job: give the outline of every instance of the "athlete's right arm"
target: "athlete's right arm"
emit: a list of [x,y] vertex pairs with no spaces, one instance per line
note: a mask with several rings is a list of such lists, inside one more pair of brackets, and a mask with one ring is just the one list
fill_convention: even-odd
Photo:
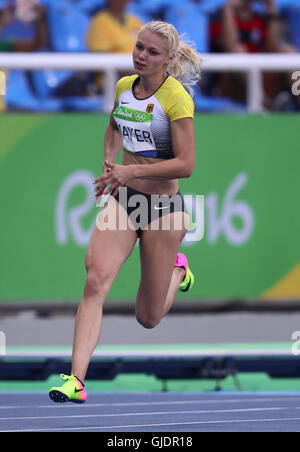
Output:
[[[111,170],[106,166],[105,161],[111,163],[115,163],[122,146],[122,138],[121,134],[113,117],[113,113],[119,104],[116,101],[111,113],[109,123],[106,129],[104,140],[104,159],[102,165],[102,174],[104,175]],[[106,188],[106,184],[99,184],[99,186],[95,189],[96,193],[96,198],[102,195],[105,188]]]
[[106,130],[104,140],[104,160],[105,160],[111,163],[115,163],[118,156],[122,147],[122,136],[115,121],[113,117],[113,113],[119,104],[115,102],[115,104],[110,117],[109,123]]

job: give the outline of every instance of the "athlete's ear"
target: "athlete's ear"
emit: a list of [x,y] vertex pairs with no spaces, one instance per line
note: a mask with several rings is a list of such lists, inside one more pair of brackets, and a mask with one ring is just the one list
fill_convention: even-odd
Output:
[[169,58],[168,65],[173,61],[175,57],[175,53],[173,54],[171,54]]

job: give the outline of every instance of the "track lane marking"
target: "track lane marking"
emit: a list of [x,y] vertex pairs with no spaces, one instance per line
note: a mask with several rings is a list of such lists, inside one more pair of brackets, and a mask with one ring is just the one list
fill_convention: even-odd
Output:
[[0,430],[0,432],[42,432],[50,431],[48,432],[61,431],[67,431],[98,430],[115,429],[136,428],[173,426],[194,425],[200,425],[233,424],[244,423],[279,422],[283,422],[300,421],[300,418],[269,418],[265,419],[238,420],[203,421],[167,423],[145,424],[125,425],[121,425],[101,427],[74,427],[70,428],[38,429],[11,430]]
[[101,414],[75,415],[63,416],[39,416],[31,417],[33,416],[23,417],[1,417],[0,421],[15,420],[32,420],[65,419],[83,418],[110,417],[139,416],[164,415],[181,414],[179,415],[192,414],[209,414],[242,413],[253,412],[272,411],[291,410],[291,407],[272,407],[270,408],[256,408],[244,409],[222,410],[207,410],[185,411],[152,412],[125,413]]
[[[268,402],[286,402],[291,400],[291,398],[280,398],[270,398],[240,399],[227,399],[221,400],[217,399],[207,400],[194,400],[172,401],[165,401],[149,402],[145,401],[141,402],[131,402],[97,403],[88,403],[80,405],[81,408],[114,407],[141,406],[150,405],[148,406],[162,405],[203,404],[245,403]],[[12,405],[8,406],[0,406],[0,409],[26,409],[31,408],[36,409],[40,409],[44,408],[49,409],[57,408],[59,406],[53,403],[50,405],[22,405],[16,406]],[[69,404],[64,404],[62,408],[73,408],[78,409],[77,405]],[[293,396],[293,401],[295,400]]]

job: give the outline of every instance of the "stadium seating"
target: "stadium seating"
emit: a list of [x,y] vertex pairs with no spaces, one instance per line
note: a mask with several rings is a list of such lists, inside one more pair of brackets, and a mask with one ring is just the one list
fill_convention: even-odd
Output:
[[[86,52],[85,37],[90,20],[88,14],[78,7],[66,1],[54,2],[47,4],[48,19],[51,49],[57,52]],[[50,99],[60,87],[74,76],[76,72],[69,70],[60,71],[54,70],[46,71],[33,71],[31,75],[35,91],[41,99]],[[99,111],[100,105],[103,105],[102,100],[99,104],[99,99],[83,98],[75,97],[66,97],[60,99],[64,109],[71,110]]]
[[90,98],[86,97],[71,97],[67,98],[64,98],[62,102],[63,102],[63,107],[64,111],[76,111],[95,112],[99,112],[103,111],[104,107],[104,101],[103,97],[94,97]]
[[[209,52],[209,15],[224,4],[225,0],[166,0],[132,0],[129,6],[129,12],[138,16],[145,22],[155,19],[162,19],[174,24],[178,30],[180,34],[184,34],[184,39],[195,42],[197,48],[200,53]],[[105,7],[106,0],[39,0],[47,9],[50,40],[49,49],[43,50],[58,52],[87,52],[85,38],[92,14]],[[25,107],[31,105],[33,110],[43,108],[55,109],[59,105],[62,109],[98,111],[104,100],[98,98],[94,99],[78,97],[68,97],[60,99],[56,103],[55,92],[75,75],[74,71],[61,71],[50,70],[46,71],[31,71],[32,92],[26,76],[22,77],[20,71],[12,71],[9,86],[14,86],[17,93],[23,93]],[[203,111],[242,111],[245,107],[227,99],[204,96],[197,87],[195,98],[196,110]],[[299,0],[276,0],[281,11],[285,13],[290,25],[292,41],[300,49],[300,9]],[[4,28],[0,36],[6,38],[29,38],[33,36],[33,26],[16,22]],[[8,104],[18,106],[21,102],[9,89]],[[262,2],[254,2],[256,9],[260,12],[263,7]],[[0,0],[0,8],[7,4],[6,0]]]
[[41,98],[44,99],[52,96],[58,88],[64,84],[65,82],[71,78],[74,72],[69,70],[60,70],[62,71],[54,70],[36,70],[31,72],[31,76],[36,94]]
[[76,7],[77,7],[86,14],[90,16],[99,10],[105,7],[105,0],[77,0],[76,3]]
[[[162,17],[162,13],[169,5],[169,0],[134,0],[129,7],[129,11],[133,13],[138,14],[146,22],[150,20],[155,20]],[[175,4],[178,0],[174,0],[173,3]]]
[[296,6],[288,9],[286,14],[290,28],[291,38],[292,42],[297,48],[300,52],[300,6],[299,4]]
[[[15,21],[10,24],[5,25],[2,29],[1,32],[1,38],[4,39],[29,39],[33,37],[34,35],[34,28],[31,24],[27,24],[21,21],[16,19]],[[5,0],[0,0],[0,10],[7,6],[10,3]]]
[[20,21],[16,21],[11,24],[5,26],[2,30],[1,34],[1,38],[6,39],[12,38],[13,39],[29,39],[33,38],[34,34],[34,30],[32,25],[24,23]]
[[59,99],[57,98],[41,98],[36,96],[32,91],[26,75],[23,71],[10,71],[8,77],[6,99],[7,110],[31,111],[38,112],[76,111],[99,112],[103,110],[104,104],[103,99],[98,97],[92,98],[72,97]]
[[168,8],[165,15],[165,20],[173,24],[177,29],[180,34],[184,34],[184,39],[186,40],[195,42],[197,48],[199,52],[207,52],[209,48],[208,30],[209,26],[209,17],[204,13],[193,3],[184,4],[181,2],[176,2],[172,8]]
[[155,16],[156,12],[154,8],[151,12],[151,10],[143,7],[142,2],[138,0],[133,0],[128,9],[129,13],[134,15],[136,16],[144,23],[150,22]]
[[209,112],[207,113],[215,112],[220,113],[218,112],[237,113],[247,113],[247,108],[245,105],[235,102],[230,99],[224,98],[212,97],[203,95],[199,87],[198,86],[194,88],[194,96],[195,110],[199,112]]
[[52,49],[57,52],[84,52],[87,50],[85,40],[86,33],[88,28],[90,19],[82,10],[69,2],[65,1],[55,2],[48,7],[48,20],[51,45]]
[[7,109],[10,110],[33,111],[36,112],[57,112],[62,110],[63,105],[59,100],[49,99],[42,100],[37,98],[32,92],[25,73],[22,71],[16,71],[10,71],[9,74],[7,84],[6,101]]

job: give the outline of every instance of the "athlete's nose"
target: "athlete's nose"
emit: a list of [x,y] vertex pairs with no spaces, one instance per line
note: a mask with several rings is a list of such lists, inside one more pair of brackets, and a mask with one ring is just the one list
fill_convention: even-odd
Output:
[[146,49],[144,49],[140,51],[139,54],[139,60],[143,60],[143,63],[146,59]]

